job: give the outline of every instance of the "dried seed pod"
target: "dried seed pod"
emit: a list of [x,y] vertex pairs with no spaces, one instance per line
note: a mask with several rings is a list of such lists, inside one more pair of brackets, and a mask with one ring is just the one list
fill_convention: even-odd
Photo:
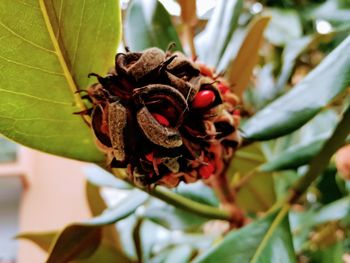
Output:
[[97,77],[99,84],[92,85],[88,90],[86,98],[93,104],[92,114],[88,110],[84,114],[91,114],[92,120],[92,127],[100,148],[110,159],[107,164],[113,167],[126,167],[130,178],[136,185],[145,186],[155,184],[160,184],[170,187],[175,187],[181,182],[190,183],[200,179],[210,181],[211,176],[218,176],[224,169],[240,142],[240,138],[237,129],[239,122],[239,116],[236,112],[238,100],[224,81],[215,76],[215,72],[203,70],[204,66],[192,61],[179,52],[173,53],[169,51],[165,52],[157,48],[151,48],[141,52],[117,53],[115,61],[115,70],[111,70],[105,78],[95,74],[90,74]]
[[108,105],[108,112],[109,134],[112,145],[114,158],[118,161],[125,161],[125,146],[124,141],[125,133],[125,129],[127,125],[127,112],[126,108],[119,103],[115,102]]
[[118,54],[116,57],[116,70],[119,75],[121,73],[130,77],[136,82],[140,80],[140,79],[144,77],[152,71],[158,68],[165,59],[165,53],[161,50],[157,48],[151,48],[146,50],[142,53],[136,53]]
[[145,106],[138,111],[137,116],[137,120],[142,130],[148,139],[155,144],[167,148],[173,148],[181,146],[182,144],[181,136],[178,130],[171,128],[165,127],[158,122],[151,114]]

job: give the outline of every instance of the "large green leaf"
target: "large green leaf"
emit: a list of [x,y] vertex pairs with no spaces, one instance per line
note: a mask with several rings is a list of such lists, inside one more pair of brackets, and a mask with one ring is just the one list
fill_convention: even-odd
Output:
[[235,157],[231,163],[228,173],[228,175],[232,177],[232,187],[238,191],[237,198],[237,203],[240,207],[249,212],[257,212],[265,211],[273,205],[275,201],[275,195],[272,174],[262,173],[257,171],[257,167],[266,161],[265,157],[262,152],[260,143],[254,143],[237,151]]
[[263,172],[269,172],[282,170],[293,169],[297,168],[308,163],[321,149],[325,142],[327,138],[321,137],[322,138],[317,138],[311,142],[293,147],[290,148],[284,152],[283,152],[276,157],[264,164],[259,167],[259,170]]
[[0,132],[6,136],[20,143],[36,149],[62,156],[88,161],[99,161],[103,159],[103,155],[97,150],[91,133],[82,119],[72,113],[82,110],[84,106],[78,94],[73,94],[79,89],[85,89],[89,84],[88,73],[93,72],[104,74],[113,63],[114,56],[120,37],[120,9],[118,0],[109,0],[101,2],[96,0],[77,0],[73,1],[53,0],[39,0],[21,1],[3,0],[0,4],[0,65],[1,69],[0,80]]
[[184,210],[173,207],[162,202],[158,202],[154,200],[151,206],[147,207],[143,217],[165,227],[170,230],[178,230],[189,231],[199,229],[200,226],[205,223],[208,219],[199,216],[188,212]]
[[97,249],[100,244],[102,227],[108,225],[112,224],[120,220],[125,218],[134,212],[141,205],[147,200],[148,195],[138,190],[132,190],[122,203],[113,208],[107,210],[102,214],[85,222],[72,224],[66,227],[59,235],[50,251],[50,255],[47,261],[49,263],[64,262],[63,260],[72,260],[86,258],[93,254]]
[[209,21],[207,26],[204,31],[199,34],[195,41],[196,47],[198,54],[200,60],[211,66],[217,66],[226,49],[235,30],[237,26],[239,17],[241,13],[243,5],[243,0],[220,0],[215,9]]
[[270,104],[246,122],[242,128],[243,135],[246,139],[257,140],[266,140],[278,137],[289,133],[297,129],[303,125],[316,115],[319,111],[334,99],[338,95],[347,89],[350,83],[350,53],[347,51],[350,50],[350,37],[348,37],[331,53],[306,77],[295,87],[285,95],[279,98]]
[[162,4],[156,0],[133,0],[127,11],[125,19],[125,37],[126,45],[133,51],[139,51],[153,46],[158,47],[164,50],[173,42],[176,44],[177,49],[182,51],[182,46],[176,31],[172,24],[170,16]]
[[204,204],[216,207],[220,206],[219,205],[219,201],[216,196],[214,190],[202,182],[200,181],[199,181],[195,183],[187,184],[182,183],[173,191],[176,193],[186,197],[194,201]]
[[132,186],[126,182],[118,178],[117,177],[106,170],[96,165],[90,165],[84,168],[84,172],[86,175],[87,180],[92,184],[101,187],[111,187],[113,188],[126,190],[132,188]]
[[194,263],[210,263],[218,262],[219,258],[221,263],[233,263],[237,262],[241,263],[252,262],[267,262],[271,263],[290,262],[296,262],[292,242],[289,226],[288,217],[278,218],[275,213],[270,215],[256,221],[237,231],[233,231],[227,235],[225,237],[221,243],[196,259]]
[[295,39],[301,37],[302,33],[302,27],[299,15],[297,11],[292,9],[288,9],[270,8],[265,11],[264,14],[273,17],[266,31],[266,38],[273,44],[278,46],[282,46]]

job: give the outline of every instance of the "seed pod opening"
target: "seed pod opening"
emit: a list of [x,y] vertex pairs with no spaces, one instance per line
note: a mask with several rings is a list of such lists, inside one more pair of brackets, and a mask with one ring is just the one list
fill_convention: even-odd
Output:
[[240,142],[240,138],[237,129],[239,122],[239,116],[236,109],[238,102],[237,98],[223,80],[215,76],[214,71],[187,58],[181,53],[164,52],[157,48],[151,48],[141,52],[117,53],[115,61],[115,69],[110,71],[106,77],[102,77],[95,74],[99,83],[92,85],[88,90],[87,98],[94,106],[91,114],[92,122],[92,128],[100,149],[111,159],[108,163],[111,167],[118,167],[127,168],[129,177],[138,185],[143,186],[159,184],[174,188],[181,182],[190,183],[199,180],[208,180],[222,172]]

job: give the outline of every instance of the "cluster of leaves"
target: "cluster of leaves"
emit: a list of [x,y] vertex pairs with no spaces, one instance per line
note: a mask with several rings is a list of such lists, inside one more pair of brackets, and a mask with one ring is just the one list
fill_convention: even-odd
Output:
[[[296,262],[297,258],[317,262],[340,262],[343,254],[349,252],[349,184],[341,180],[330,160],[335,151],[343,144],[350,131],[349,99],[346,94],[350,81],[350,38],[344,38],[348,30],[345,25],[348,9],[342,9],[341,1],[329,0],[311,8],[301,14],[295,10],[300,4],[285,0],[288,10],[276,8],[274,1],[266,1],[266,7],[257,14],[252,7],[259,3],[237,0],[219,1],[205,28],[201,31],[195,24],[193,1],[181,1],[183,23],[176,28],[163,5],[155,0],[134,0],[125,13],[124,42],[132,50],[140,50],[153,46],[165,49],[170,42],[175,42],[179,50],[196,50],[198,59],[222,72],[243,100],[246,119],[241,128],[246,145],[238,151],[228,173],[230,185],[236,192],[238,206],[245,210],[251,221],[246,227],[226,233],[219,228],[226,223],[212,219],[229,219],[228,213],[222,209],[212,189],[201,183],[180,186],[173,191],[158,187],[147,193],[136,189],[106,172],[90,168],[88,178],[87,195],[94,218],[89,221],[71,224],[62,231],[36,234],[24,233],[20,237],[32,240],[49,253],[48,262],[192,262],[279,262]],[[84,104],[74,92],[91,84],[86,77],[89,72],[104,74],[112,64],[121,33],[119,1],[78,1],[70,2],[41,0],[35,1],[17,1],[3,0],[0,4],[0,25],[1,39],[0,62],[3,68],[0,78],[0,132],[15,141],[40,150],[74,159],[98,163],[104,158],[94,145],[91,133],[83,121],[71,112],[83,110]],[[126,193],[126,197],[115,206],[107,208],[99,193],[99,187],[115,188]],[[313,33],[312,24],[318,19],[326,19],[333,24],[333,30],[326,34]],[[200,31],[188,46],[182,47],[177,31],[191,36],[195,30]],[[330,6],[339,13],[334,17],[322,11]],[[18,21],[15,15],[24,13],[25,17]],[[259,50],[265,32],[267,41]],[[123,170],[113,172],[123,178]],[[318,55],[325,58],[319,63]]]

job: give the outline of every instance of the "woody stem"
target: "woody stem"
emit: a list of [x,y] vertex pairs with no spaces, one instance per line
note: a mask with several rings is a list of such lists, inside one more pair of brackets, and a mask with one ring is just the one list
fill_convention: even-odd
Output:
[[239,227],[243,225],[244,217],[244,213],[241,209],[237,207],[236,202],[236,193],[230,186],[230,184],[228,180],[227,173],[228,165],[226,164],[224,169],[221,173],[221,174],[217,176],[213,176],[212,179],[211,183],[216,192],[219,199],[222,204],[224,209],[230,213],[231,219],[230,217],[230,222],[232,227]]

